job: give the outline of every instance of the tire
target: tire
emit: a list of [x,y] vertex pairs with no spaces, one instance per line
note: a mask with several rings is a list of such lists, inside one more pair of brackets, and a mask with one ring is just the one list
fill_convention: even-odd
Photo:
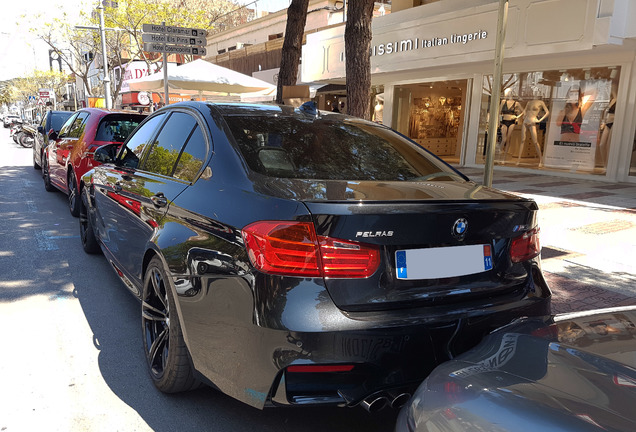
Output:
[[73,171],[68,172],[67,186],[68,184],[68,202],[70,214],[74,217],[78,217],[79,215],[80,197],[78,193],[78,190],[76,177]]
[[169,278],[160,257],[155,256],[150,262],[145,274],[142,296],[142,332],[144,349],[150,374],[156,388],[165,393],[173,393],[190,390],[200,386],[194,376],[189,354],[185,344]]
[[88,214],[88,192],[83,188],[80,194],[81,198],[79,206],[79,219],[80,237],[83,249],[88,254],[96,254],[101,253],[101,249],[97,240],[91,220]]
[[45,190],[49,192],[53,192],[56,190],[55,188],[51,183],[48,161],[45,158],[42,162],[42,172]]
[[26,148],[32,148],[33,146],[33,138],[30,134],[24,133],[19,137],[19,141],[20,145]]

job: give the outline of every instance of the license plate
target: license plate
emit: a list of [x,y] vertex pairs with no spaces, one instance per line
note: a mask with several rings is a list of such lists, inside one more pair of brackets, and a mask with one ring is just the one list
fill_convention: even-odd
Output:
[[433,279],[468,275],[487,271],[493,269],[491,245],[486,244],[474,245],[433,248],[399,250],[395,252],[397,279]]

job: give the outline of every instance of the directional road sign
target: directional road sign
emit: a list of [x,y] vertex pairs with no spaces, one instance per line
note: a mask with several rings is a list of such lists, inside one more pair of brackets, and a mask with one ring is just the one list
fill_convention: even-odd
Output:
[[206,56],[206,49],[202,47],[191,46],[177,45],[173,45],[161,43],[146,42],[144,45],[144,51],[151,52],[157,52],[171,54],[180,54],[202,56]]
[[190,28],[151,24],[143,24],[142,29],[143,33],[152,33],[167,34],[175,36],[201,37],[205,38],[207,35],[207,30]]
[[203,37],[192,37],[174,36],[166,34],[162,34],[144,33],[142,37],[143,42],[160,43],[180,45],[193,46],[197,46],[206,47],[206,39]]

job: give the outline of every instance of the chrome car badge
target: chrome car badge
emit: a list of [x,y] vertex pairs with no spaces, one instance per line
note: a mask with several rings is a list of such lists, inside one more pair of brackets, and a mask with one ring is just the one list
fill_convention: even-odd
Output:
[[467,230],[468,223],[466,219],[465,218],[461,218],[457,220],[456,220],[452,228],[452,235],[458,240],[463,240],[466,234]]

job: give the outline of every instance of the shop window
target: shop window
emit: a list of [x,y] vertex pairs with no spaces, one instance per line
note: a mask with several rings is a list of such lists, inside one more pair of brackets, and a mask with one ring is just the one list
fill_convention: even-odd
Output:
[[466,80],[459,81],[443,81],[400,86],[396,87],[396,98],[397,108],[395,112],[398,117],[393,123],[399,131],[448,162],[455,163],[459,161],[463,124],[463,118],[462,111],[465,106],[466,89],[468,85]]
[[[495,159],[496,164],[598,174],[605,174],[611,139],[616,102],[616,92],[620,76],[620,67],[596,67],[590,68],[529,72],[504,75],[502,97],[500,104],[499,126],[497,132]],[[483,90],[481,102],[480,133],[476,158],[477,164],[485,161],[490,100],[492,89],[492,76],[485,76],[483,80]]]

